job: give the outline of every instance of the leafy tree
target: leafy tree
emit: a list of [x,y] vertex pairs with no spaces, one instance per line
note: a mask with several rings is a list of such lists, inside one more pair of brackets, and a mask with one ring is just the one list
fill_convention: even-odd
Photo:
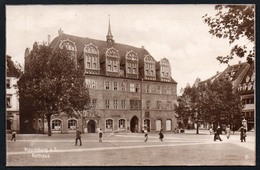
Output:
[[196,122],[197,126],[196,133],[199,134],[199,122],[205,122],[211,124],[217,125],[224,124],[231,124],[233,125],[238,123],[240,119],[240,112],[242,107],[239,94],[233,92],[232,83],[225,79],[215,79],[211,84],[211,82],[203,83],[194,83],[193,87],[187,86],[184,90],[183,95],[179,97],[178,101],[178,105],[175,105],[175,110],[179,117],[183,119],[186,124],[185,120],[186,121],[191,118]]
[[210,115],[210,121],[215,124],[215,126],[222,124],[237,124],[238,119],[240,118],[240,114],[242,107],[239,94],[233,91],[232,83],[229,81],[225,79],[219,78],[209,84],[207,89],[206,94],[209,104],[210,103],[209,107]]
[[[230,54],[226,56],[218,56],[217,59],[222,63],[227,63],[236,56],[241,57],[247,57],[247,61],[251,64],[254,60],[255,53],[254,52],[254,45],[255,37],[254,33],[255,17],[255,5],[216,5],[214,9],[218,12],[213,16],[208,16],[207,14],[203,17],[204,21],[210,28],[209,33],[219,38],[229,38],[229,43],[232,47]],[[243,46],[240,40],[246,40]],[[253,47],[251,48],[247,45],[251,43]]]
[[89,95],[88,90],[84,84],[84,77],[83,70],[76,64],[74,59],[71,57],[69,52],[65,49],[61,50],[61,49],[54,50],[49,47],[43,45],[39,46],[35,42],[33,49],[26,58],[25,68],[18,82],[18,85],[20,101],[21,114],[23,113],[24,117],[29,120],[33,117],[43,114],[48,123],[48,136],[51,136],[51,125],[50,123],[52,114],[59,114],[62,112],[70,113],[73,111],[81,111],[87,108],[89,103]]

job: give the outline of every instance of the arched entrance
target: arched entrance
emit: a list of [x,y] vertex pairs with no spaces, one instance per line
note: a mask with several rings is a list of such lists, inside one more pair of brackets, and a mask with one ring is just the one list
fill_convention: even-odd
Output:
[[87,125],[88,133],[95,133],[96,125],[95,121],[93,120],[89,120]]
[[133,116],[130,122],[130,131],[133,132],[138,132],[138,122],[139,120],[137,116]]

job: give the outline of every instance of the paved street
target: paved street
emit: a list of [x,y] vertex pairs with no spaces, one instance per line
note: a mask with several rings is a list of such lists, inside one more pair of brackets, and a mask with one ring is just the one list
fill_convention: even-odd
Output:
[[255,165],[255,136],[253,132],[248,132],[247,143],[241,143],[239,139],[240,137],[238,132],[234,135],[228,140],[225,135],[221,135],[223,141],[213,141],[213,135],[209,135],[208,131],[200,131],[199,135],[195,135],[195,131],[191,130],[181,134],[165,133],[165,138],[163,142],[159,141],[157,133],[150,133],[148,142],[144,142],[144,138],[143,134],[137,133],[118,133],[114,134],[108,133],[104,133],[103,142],[99,143],[97,134],[83,134],[82,137],[83,146],[74,146],[75,134],[56,134],[50,137],[41,134],[33,135],[18,135],[16,142],[11,142],[9,134],[7,137],[7,166],[94,166],[105,166],[110,165],[121,166],[128,165],[132,166],[159,165],[171,165],[169,166],[183,165]]

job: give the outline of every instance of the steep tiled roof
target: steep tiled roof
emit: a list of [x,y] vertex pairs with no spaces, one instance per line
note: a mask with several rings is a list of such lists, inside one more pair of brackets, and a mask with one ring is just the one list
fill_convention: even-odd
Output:
[[250,94],[254,93],[255,76],[255,69],[254,64],[251,64],[250,67],[246,73],[242,81],[239,85],[238,88],[238,92],[241,94]]
[[[62,33],[51,42],[50,46],[54,48],[54,49],[58,48],[61,42],[65,40],[69,40],[75,43],[77,50],[77,54],[78,60],[81,60],[83,56],[83,52],[85,45],[94,44],[92,45],[96,46],[99,52],[100,62],[102,63],[105,59],[105,54],[107,50],[108,49],[112,47],[119,51],[118,52],[120,57],[120,64],[123,65],[125,64],[125,57],[128,52],[132,51],[136,53],[137,53],[139,63],[139,67],[140,69],[144,67],[144,58],[148,55],[150,55],[148,51],[144,48],[140,48],[124,44],[117,43],[113,43],[113,45],[110,44],[105,41],[93,39],[86,37],[85,38],[68,34]],[[173,83],[177,83],[176,81],[171,78],[171,82]]]
[[6,58],[6,73],[7,77],[17,77],[18,76],[18,72],[14,65],[13,61],[11,60],[11,56],[7,55]]

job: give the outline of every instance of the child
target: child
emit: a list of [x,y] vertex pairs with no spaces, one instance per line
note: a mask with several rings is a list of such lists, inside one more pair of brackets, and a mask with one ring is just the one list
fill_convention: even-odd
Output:
[[159,139],[163,142],[164,134],[163,136],[162,130],[161,128],[159,135]]
[[14,130],[13,129],[11,141],[13,140],[16,141],[16,131]]

